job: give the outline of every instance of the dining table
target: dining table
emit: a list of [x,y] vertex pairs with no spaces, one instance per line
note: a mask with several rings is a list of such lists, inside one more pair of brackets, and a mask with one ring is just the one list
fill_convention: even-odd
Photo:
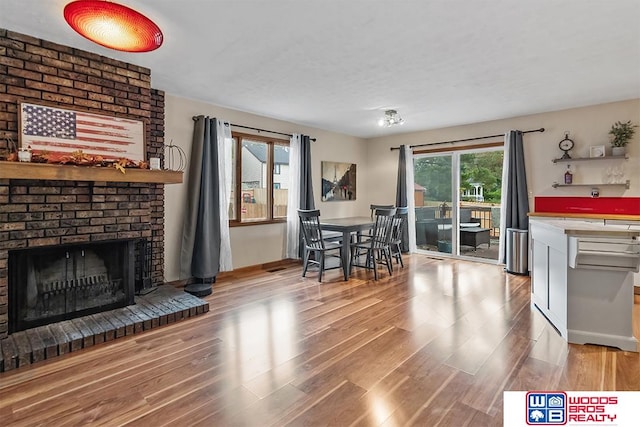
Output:
[[331,218],[327,219],[320,217],[320,223],[322,231],[327,231],[342,232],[341,256],[344,280],[348,280],[351,270],[351,237],[352,233],[360,234],[374,227],[374,220],[367,216],[356,216],[354,217]]

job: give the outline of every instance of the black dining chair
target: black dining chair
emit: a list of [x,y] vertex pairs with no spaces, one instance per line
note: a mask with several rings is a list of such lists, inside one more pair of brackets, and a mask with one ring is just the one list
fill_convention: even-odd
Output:
[[408,207],[397,207],[396,210],[395,216],[393,220],[393,225],[390,243],[391,258],[396,259],[396,264],[400,264],[403,269],[404,266],[402,256],[402,241],[403,225],[407,217],[408,211]]
[[370,213],[371,219],[373,219],[375,214],[375,211],[378,209],[391,209],[395,207],[394,205],[383,205],[371,204],[370,207]]
[[[370,216],[372,220],[374,219],[375,211],[378,209],[391,209],[395,207],[394,205],[383,205],[371,204],[370,207]],[[355,237],[359,243],[362,241],[362,236],[363,235],[359,234]],[[365,237],[370,238],[372,234],[372,228]],[[360,256],[360,253],[358,249],[358,256]]]
[[[390,243],[394,217],[396,210],[395,208],[388,209],[376,209],[374,217],[374,226],[371,234],[368,240],[352,243],[352,266],[373,269],[375,281],[378,279],[377,263],[381,263],[387,266],[390,276],[392,273],[392,269]],[[361,251],[365,252],[365,264],[359,264]]]
[[[376,209],[392,209],[396,206],[392,205],[369,205],[369,208],[371,212],[371,218],[372,220],[375,215],[376,211]],[[362,241],[362,236],[359,235],[355,237],[357,237],[358,241]],[[369,230],[368,238],[369,237],[371,237],[372,230]]]
[[[304,260],[302,276],[305,277],[309,264],[318,265],[319,271],[318,281],[322,281],[323,272],[330,269],[342,267],[342,259],[340,255],[341,243],[333,241],[328,241],[324,238],[319,220],[320,214],[320,210],[298,210],[298,214],[300,221],[300,228],[303,239],[304,246],[303,257]],[[334,257],[340,259],[340,264],[336,267],[326,267],[325,262],[327,257]],[[338,251],[337,255],[333,253],[334,251]],[[310,258],[313,253],[314,259]]]

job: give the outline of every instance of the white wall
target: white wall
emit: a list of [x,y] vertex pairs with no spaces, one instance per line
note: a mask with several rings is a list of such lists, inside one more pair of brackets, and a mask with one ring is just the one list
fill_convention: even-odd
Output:
[[[590,187],[552,188],[553,181],[563,182],[563,175],[566,169],[566,163],[553,164],[551,159],[561,157],[562,153],[558,147],[559,141],[563,139],[565,131],[569,131],[569,136],[576,144],[570,155],[574,157],[589,157],[589,148],[593,145],[605,145],[610,156],[610,148],[608,131],[614,122],[631,120],[634,124],[640,124],[640,99],[526,116],[441,129],[376,138],[367,141],[368,147],[367,167],[370,178],[367,183],[368,193],[373,198],[385,201],[395,197],[398,151],[388,151],[392,147],[403,144],[412,145],[489,135],[500,134],[512,129],[527,130],[545,127],[544,133],[529,133],[524,136],[527,176],[530,193],[530,206],[533,210],[533,196],[590,196]],[[625,165],[625,178],[631,181],[629,190],[620,187],[599,189],[601,197],[640,197],[640,127],[634,138],[626,148],[630,157],[628,161],[613,160],[576,162],[570,164],[574,174],[574,183],[603,183],[603,173],[608,166]],[[490,142],[495,140],[482,140],[475,143]],[[501,137],[494,141],[502,141]]]
[[[193,116],[202,115],[221,118],[232,123],[286,133],[303,133],[317,139],[312,145],[312,166],[315,202],[323,217],[330,217],[368,215],[370,201],[366,190],[366,182],[370,179],[367,164],[367,145],[363,139],[302,126],[288,122],[251,114],[166,94],[165,139],[167,144],[171,141],[184,149],[189,158],[193,129]],[[276,224],[235,227],[230,230],[234,268],[256,265],[283,259],[285,235],[285,224]],[[179,279],[179,256],[181,248],[182,220],[185,211],[186,195],[189,187],[185,172],[185,182],[181,184],[174,184],[165,186],[165,280],[170,281]],[[321,161],[335,161],[356,163],[358,168],[358,197],[357,201],[324,202],[320,201],[321,169]],[[245,129],[237,128],[244,133],[256,133]]]
[[[606,145],[610,154],[608,130],[615,121],[631,121],[640,125],[640,99],[474,124],[449,128],[410,133],[367,140],[298,125],[292,123],[224,108],[166,94],[165,138],[167,143],[172,140],[189,155],[193,129],[192,115],[202,115],[221,118],[232,123],[287,133],[304,133],[318,139],[312,146],[312,162],[315,202],[324,217],[369,215],[369,204],[386,204],[395,201],[398,151],[389,151],[390,147],[406,144],[410,145],[502,133],[512,129],[528,130],[544,127],[546,132],[526,134],[524,139],[528,182],[532,209],[534,196],[589,196],[590,187],[561,188],[552,189],[553,181],[561,182],[567,164],[552,164],[551,159],[562,156],[557,144],[568,130],[575,143],[572,157],[588,156],[590,145]],[[282,259],[284,251],[285,224],[236,227],[231,229],[231,243],[235,268],[261,264]],[[169,281],[178,279],[183,214],[188,186],[186,183],[165,186],[165,278]],[[324,202],[320,201],[321,161],[332,161],[357,163],[357,201]],[[625,178],[631,180],[631,187],[628,191],[620,188],[601,188],[601,197],[611,196],[640,197],[640,132],[640,128],[627,148],[630,159],[621,163],[625,166]],[[573,163],[574,182],[601,183],[606,166],[622,164],[617,160]],[[242,128],[237,130],[250,133]]]

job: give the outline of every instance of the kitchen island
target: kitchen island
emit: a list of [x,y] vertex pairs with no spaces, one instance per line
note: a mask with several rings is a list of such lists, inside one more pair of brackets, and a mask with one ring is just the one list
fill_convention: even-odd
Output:
[[632,322],[633,300],[633,272],[638,272],[640,264],[640,231],[621,226],[608,226],[584,221],[540,219],[530,218],[530,227],[532,246],[532,268],[531,301],[555,327],[563,338],[572,343],[585,344],[589,343],[616,347],[628,351],[638,351],[637,339],[633,336]]

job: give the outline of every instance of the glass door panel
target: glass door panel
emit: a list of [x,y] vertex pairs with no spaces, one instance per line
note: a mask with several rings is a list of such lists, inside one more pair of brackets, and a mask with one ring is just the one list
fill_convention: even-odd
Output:
[[467,257],[481,258],[498,261],[498,241],[501,195],[501,189],[503,158],[503,149],[488,151],[464,151],[459,154],[459,195],[458,229],[459,255]]
[[416,242],[418,249],[436,252],[452,253],[453,248],[452,243],[452,182],[453,159],[451,154],[433,155],[414,158],[414,176],[415,188],[414,192],[416,217]]

